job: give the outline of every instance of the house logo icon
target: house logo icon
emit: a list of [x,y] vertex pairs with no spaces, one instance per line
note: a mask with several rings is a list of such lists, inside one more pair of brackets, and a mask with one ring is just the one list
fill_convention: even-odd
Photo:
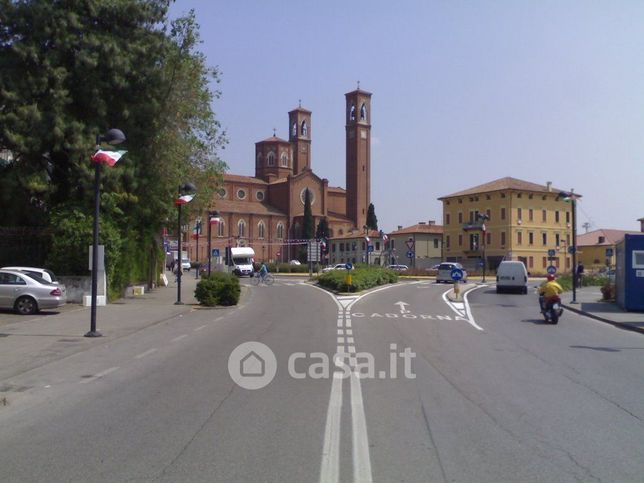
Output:
[[229,356],[228,365],[229,374],[234,382],[241,387],[250,390],[261,389],[270,383],[275,376],[277,369],[277,362],[274,354],[270,348],[264,344],[259,342],[252,341],[243,343],[236,347]]
[[244,377],[263,377],[265,374],[265,362],[258,354],[252,351],[240,360],[240,374]]

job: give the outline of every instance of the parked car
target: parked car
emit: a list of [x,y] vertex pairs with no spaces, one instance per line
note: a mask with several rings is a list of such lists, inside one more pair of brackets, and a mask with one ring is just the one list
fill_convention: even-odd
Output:
[[30,275],[34,275],[38,276],[51,283],[58,284],[59,282],[57,278],[53,272],[47,269],[43,268],[28,267],[16,266],[9,266],[5,267],[1,267],[0,270],[15,270],[20,271],[26,273]]
[[496,283],[496,293],[500,293],[506,291],[516,291],[523,294],[528,294],[528,274],[524,263],[520,261],[502,261],[497,268]]
[[408,270],[408,266],[407,265],[397,264],[391,264],[393,265],[388,265],[387,268],[392,270],[399,271],[404,271]]
[[346,264],[344,263],[340,263],[342,264],[336,264],[332,266],[324,267],[326,268],[322,269],[322,272],[327,272],[335,270],[346,270]]
[[51,309],[56,308],[65,304],[67,300],[66,289],[64,285],[56,284],[50,282],[36,275],[30,275],[22,271],[0,269],[0,307],[12,309],[23,315],[30,315],[35,313],[42,309]]
[[463,271],[463,276],[462,281],[465,282],[467,281],[467,272],[460,263],[448,262],[444,262],[439,265],[436,277],[436,282],[439,283],[444,282],[448,283],[452,283],[453,281],[451,274],[453,269],[458,268]]
[[301,265],[301,262],[298,260],[297,260],[293,259],[295,260],[290,260],[289,264],[292,265]]

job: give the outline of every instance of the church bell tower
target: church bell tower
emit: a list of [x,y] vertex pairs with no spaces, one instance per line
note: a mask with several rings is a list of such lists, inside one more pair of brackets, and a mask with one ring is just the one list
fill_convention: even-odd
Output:
[[370,160],[371,140],[371,93],[360,89],[359,84],[356,90],[345,94],[346,103],[346,213],[348,218],[352,220],[358,229],[362,229],[366,222],[367,212],[370,201],[370,190],[371,168]]

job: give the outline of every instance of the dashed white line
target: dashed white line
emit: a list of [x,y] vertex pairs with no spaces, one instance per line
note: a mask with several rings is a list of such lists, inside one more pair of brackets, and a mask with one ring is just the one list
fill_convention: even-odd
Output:
[[113,367],[98,373],[89,378],[83,379],[85,380],[80,381],[81,384],[85,384],[91,382],[92,382],[113,372],[119,369],[119,367]]
[[195,333],[197,331],[199,331],[207,327],[207,325],[203,325],[194,329]]
[[344,330],[340,328],[338,330],[337,328],[337,333],[338,335],[342,335],[344,334]]
[[344,337],[337,337],[337,343],[340,344],[344,344],[345,341]]
[[347,343],[350,344],[354,344],[354,338],[352,337],[348,337],[347,339]]
[[347,329],[346,332],[347,335],[353,335],[353,333],[352,329]]
[[176,342],[185,338],[189,336],[186,334],[184,334],[179,336],[171,340],[171,342]]
[[157,349],[155,348],[153,348],[135,356],[135,359],[141,359],[157,351]]

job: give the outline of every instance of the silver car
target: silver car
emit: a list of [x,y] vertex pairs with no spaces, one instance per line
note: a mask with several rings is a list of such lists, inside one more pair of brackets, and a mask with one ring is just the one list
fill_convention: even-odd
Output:
[[467,282],[467,273],[463,267],[460,263],[448,262],[442,262],[438,267],[436,278],[436,282],[439,283],[443,282],[448,283],[454,283],[451,274],[452,270],[457,268],[463,271],[463,277],[462,282]]
[[33,314],[42,309],[51,309],[56,308],[65,304],[67,300],[66,289],[64,285],[50,283],[49,281],[35,275],[29,275],[23,272],[12,270],[0,270],[0,308],[7,308],[12,309],[23,315],[28,315]]

